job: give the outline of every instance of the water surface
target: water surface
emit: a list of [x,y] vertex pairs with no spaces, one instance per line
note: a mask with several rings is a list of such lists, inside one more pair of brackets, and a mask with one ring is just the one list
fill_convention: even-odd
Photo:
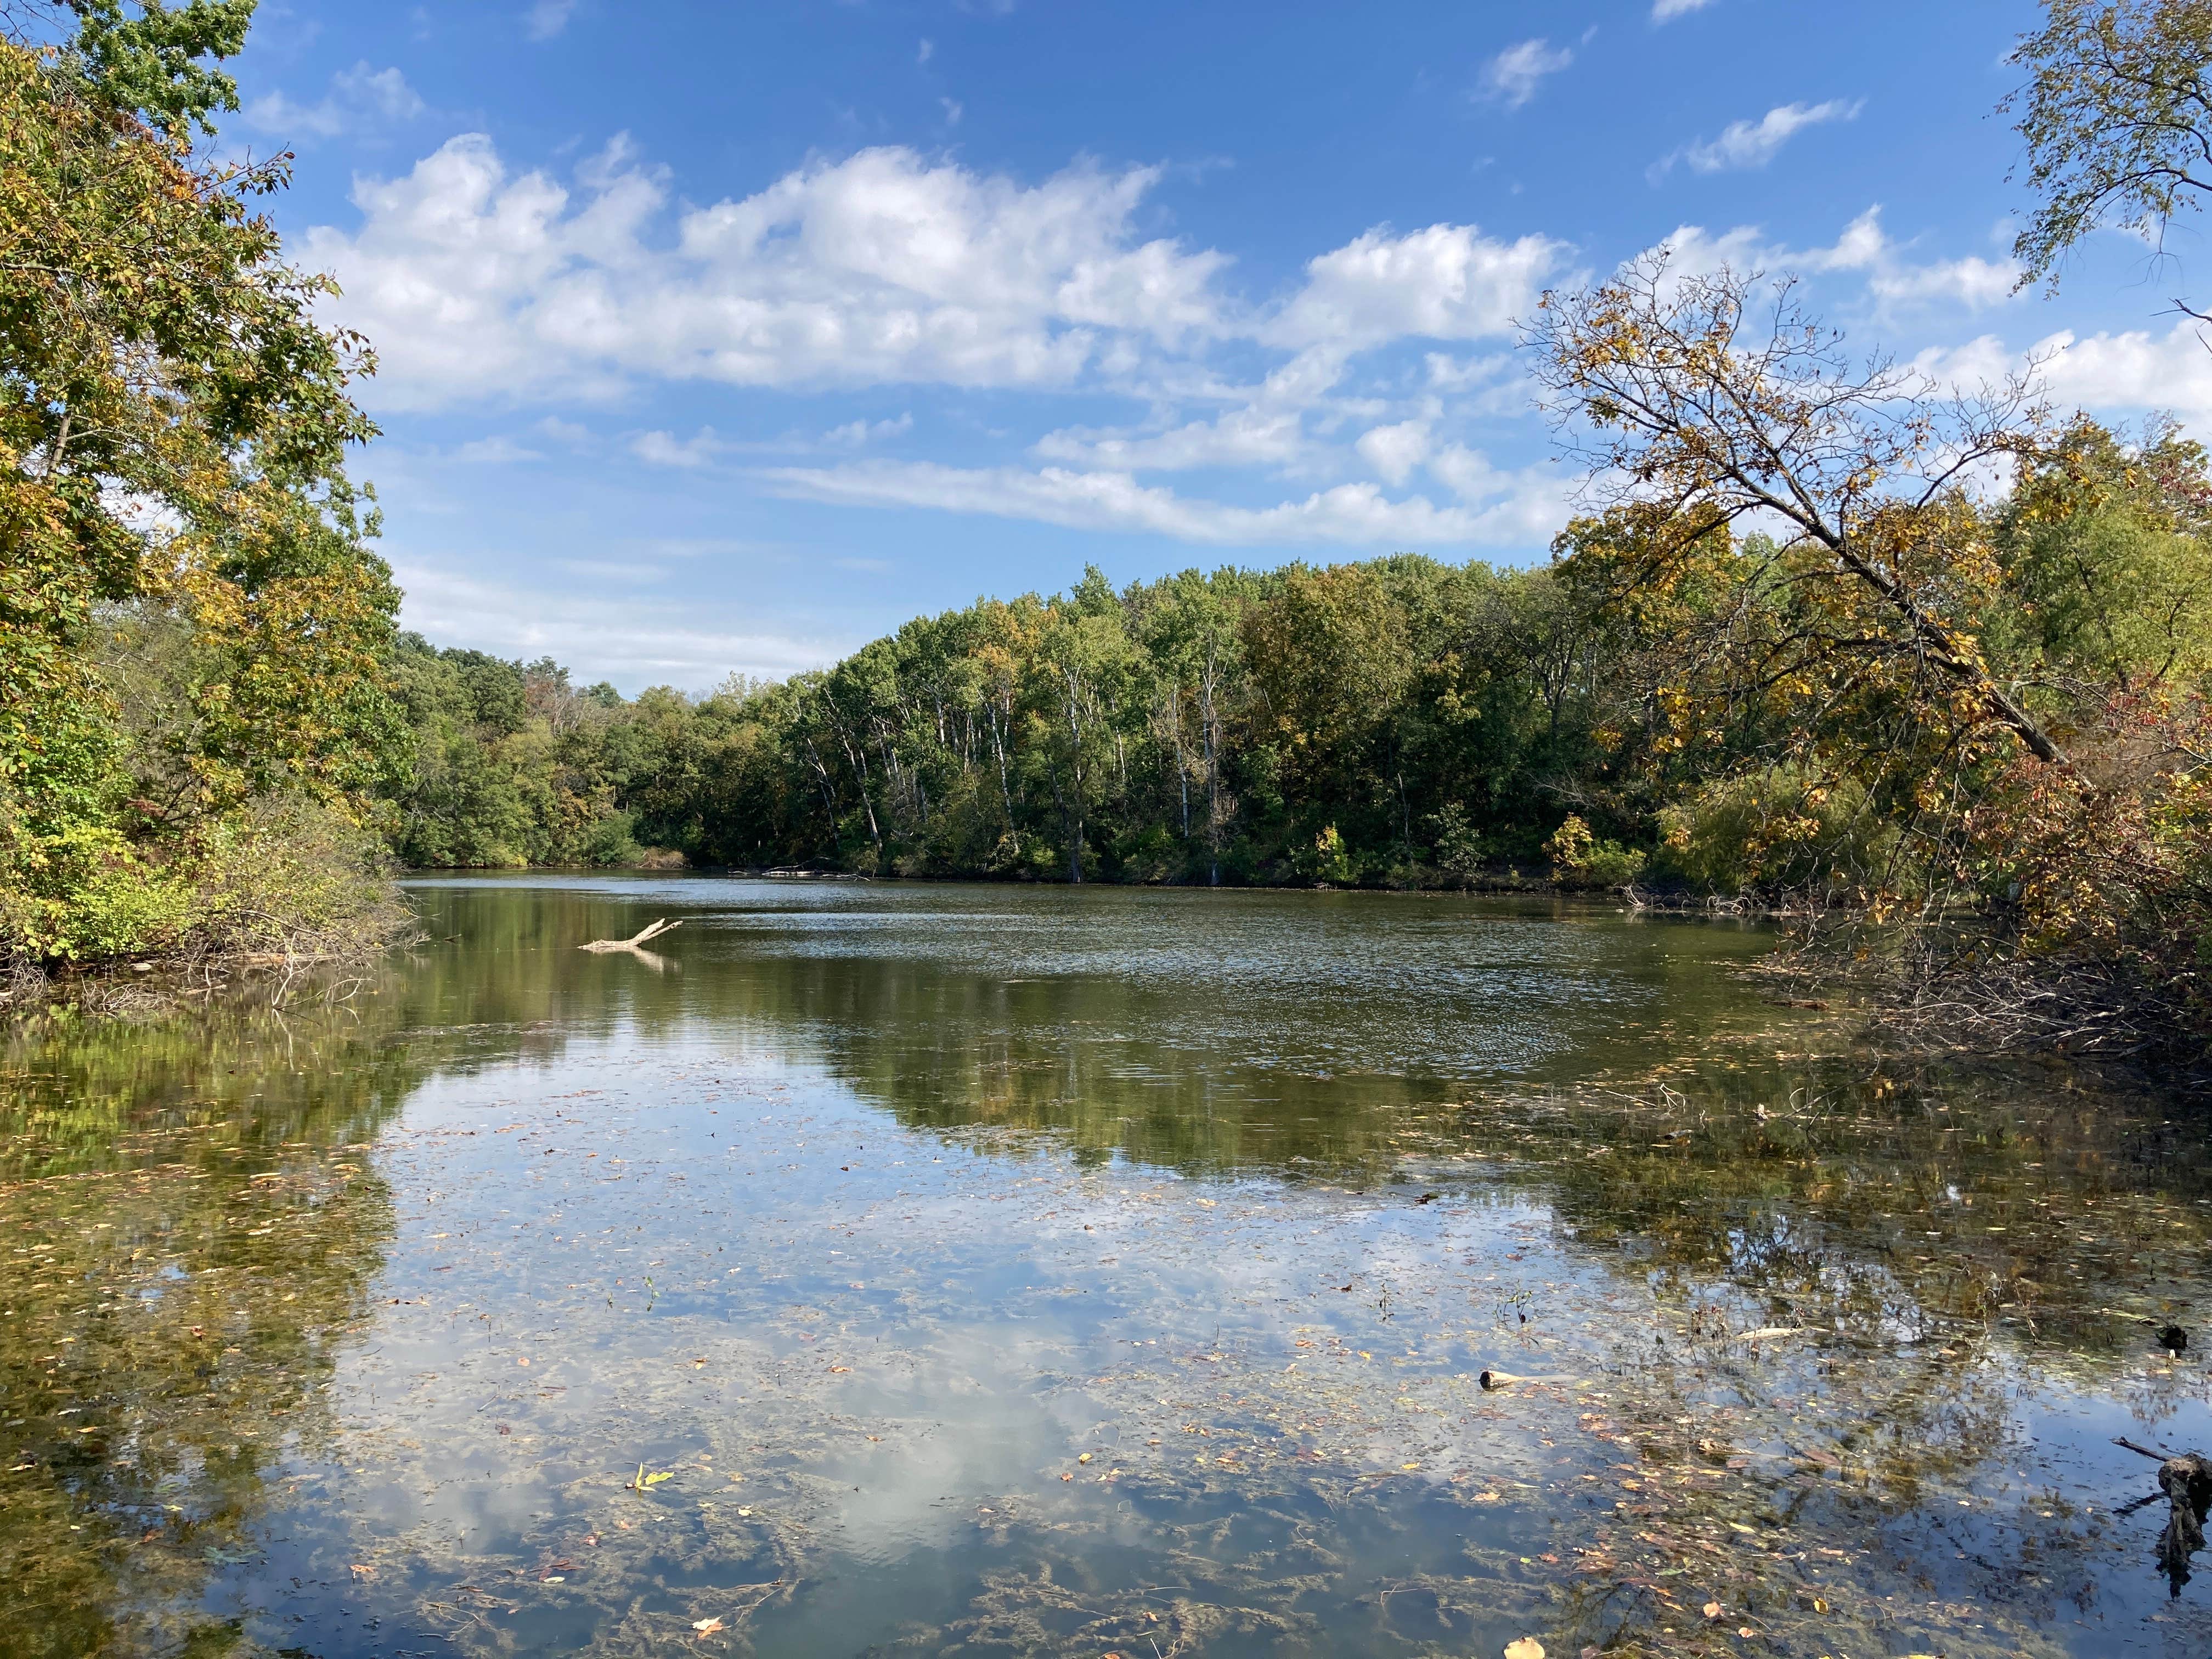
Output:
[[[1750,969],[1771,941],[1740,926],[1433,897],[532,876],[416,883],[428,943],[359,982],[133,1026],[40,1023],[12,1039],[0,1136],[0,1651],[34,1654],[1486,1654],[1525,1634],[1574,1653],[2201,1655],[2212,1635],[2205,1591],[2158,1571],[2148,1463],[2110,1443],[2212,1443],[2202,1368],[2148,1335],[2203,1304],[2211,1193],[2201,1121],[2158,1098],[2100,1093],[2064,1073],[1885,1058],[1839,1012],[1791,1007]],[[684,922],[644,955],[576,951],[665,914]]]

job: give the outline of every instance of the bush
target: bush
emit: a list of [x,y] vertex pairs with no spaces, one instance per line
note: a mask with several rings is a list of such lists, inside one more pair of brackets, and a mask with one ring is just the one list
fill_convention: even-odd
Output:
[[1735,896],[1753,891],[1775,893],[1850,884],[1888,862],[1897,832],[1872,811],[1863,783],[1828,781],[1800,766],[1784,765],[1707,783],[1686,801],[1662,809],[1660,867],[1701,891]]
[[1580,816],[1570,814],[1543,847],[1553,863],[1553,880],[1569,888],[1595,890],[1611,889],[1628,885],[1643,872],[1646,860],[1644,854],[1596,837]]

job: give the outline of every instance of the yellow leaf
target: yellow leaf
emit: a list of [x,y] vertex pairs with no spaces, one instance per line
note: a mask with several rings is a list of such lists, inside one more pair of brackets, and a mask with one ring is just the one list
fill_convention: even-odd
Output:
[[1504,1650],[1504,1659],[1545,1659],[1546,1650],[1541,1643],[1534,1637],[1522,1637],[1507,1644]]

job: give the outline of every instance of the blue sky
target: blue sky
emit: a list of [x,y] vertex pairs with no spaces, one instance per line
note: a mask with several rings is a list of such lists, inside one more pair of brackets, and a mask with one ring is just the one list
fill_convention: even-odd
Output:
[[225,144],[297,150],[296,186],[276,208],[295,253],[344,284],[330,315],[368,334],[383,362],[364,398],[386,430],[358,469],[379,485],[409,623],[438,642],[569,662],[584,678],[707,690],[731,671],[775,676],[825,663],[915,613],[1072,582],[1093,562],[1118,581],[1188,567],[1347,558],[1401,549],[1511,564],[1541,559],[1571,500],[1514,345],[1537,296],[1667,242],[1683,262],[1794,270],[1850,341],[1967,379],[2000,374],[2038,350],[2053,399],[2126,421],[2154,406],[2197,426],[2212,420],[2212,355],[2166,308],[2172,294],[2212,295],[2191,226],[2162,264],[2118,234],[2088,246],[2056,295],[2012,293],[2013,132],[1991,107],[2017,77],[2002,57],[2037,10],[2021,3],[1672,0],[1443,6],[911,0],[696,5],[624,0],[459,0],[419,8],[263,0]]

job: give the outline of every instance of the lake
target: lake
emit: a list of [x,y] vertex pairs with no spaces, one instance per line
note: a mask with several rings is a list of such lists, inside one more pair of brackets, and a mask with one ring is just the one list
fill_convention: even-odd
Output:
[[[1888,1053],[1755,971],[1773,939],[1753,926],[1530,902],[1392,895],[1037,888],[538,874],[414,881],[426,942],[365,975],[139,1022],[37,1021],[9,1041],[0,1145],[0,1653],[45,1656],[676,1654],[1496,1655],[1526,1636],[1558,1655],[2202,1655],[2212,1575],[2179,1583],[2158,1565],[2154,1464],[2112,1443],[2212,1448],[2202,1348],[2212,1209],[2203,1119],[2152,1094],[2110,1092],[2062,1068]],[[641,952],[579,951],[665,915],[684,924]],[[2175,1356],[2151,1335],[2170,1320],[2194,1336]]]

